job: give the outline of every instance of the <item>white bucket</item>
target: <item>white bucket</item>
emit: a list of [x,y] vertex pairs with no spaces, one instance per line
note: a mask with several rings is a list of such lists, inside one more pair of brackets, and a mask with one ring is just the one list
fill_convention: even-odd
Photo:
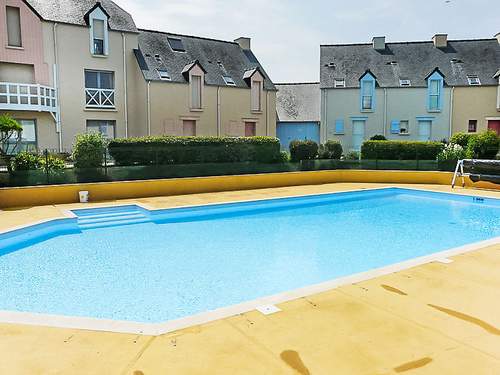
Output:
[[89,192],[87,191],[79,191],[79,199],[80,203],[87,203],[89,200]]

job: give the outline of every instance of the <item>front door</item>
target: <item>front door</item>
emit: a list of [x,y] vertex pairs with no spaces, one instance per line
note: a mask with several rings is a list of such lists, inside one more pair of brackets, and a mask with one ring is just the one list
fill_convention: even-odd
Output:
[[353,138],[352,136],[353,142],[353,150],[358,151],[360,151],[363,142],[365,137],[365,121],[363,120],[354,120],[353,123]]
[[419,121],[418,138],[419,141],[430,141],[431,139],[431,121]]
[[488,120],[488,130],[490,130],[495,131],[497,135],[500,135],[500,120]]

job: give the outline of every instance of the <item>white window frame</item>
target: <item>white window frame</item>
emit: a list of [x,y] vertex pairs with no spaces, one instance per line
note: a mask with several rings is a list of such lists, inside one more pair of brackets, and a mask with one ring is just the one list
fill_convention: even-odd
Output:
[[[203,109],[203,88],[204,76],[201,74],[190,74],[190,109],[192,110],[199,111]],[[198,96],[199,102],[199,107],[194,101],[194,89],[195,91],[194,77],[200,78],[199,79],[199,98]]]
[[[100,57],[104,57],[109,55],[109,39],[108,22],[108,18],[107,16],[100,7],[95,8],[89,15],[90,35],[90,51],[93,56]],[[103,54],[96,54],[94,48],[94,20],[100,20],[104,22],[104,33],[103,50]]]
[[[87,119],[86,122],[86,133],[90,133],[92,128],[98,128],[97,133],[101,134],[107,139],[115,139],[116,137],[116,121],[114,120],[105,120]],[[109,133],[107,130],[106,133],[105,133],[101,131],[105,125],[106,129],[112,128],[113,130],[113,138],[109,137]]]
[[[400,120],[399,123],[399,135],[409,135],[410,133],[410,124],[409,120]],[[401,125],[404,123],[406,123],[406,131],[403,131],[404,127]]]
[[236,86],[236,85],[232,77],[228,75],[224,75],[222,76],[224,81],[227,86]]
[[467,75],[468,84],[472,86],[477,86],[481,85],[481,83],[479,77],[476,75]]
[[345,79],[343,78],[334,78],[334,88],[344,88],[346,87],[345,83]]
[[158,74],[161,80],[166,81],[171,81],[171,77],[167,70],[165,69],[158,68],[157,71]]
[[[23,47],[22,23],[22,16],[20,7],[16,6],[6,5],[5,8],[5,27],[7,43],[6,46],[9,48],[17,48],[22,49]],[[18,29],[19,35],[19,45],[12,44],[12,46],[9,42],[10,37],[9,34],[9,28],[8,23],[9,25],[8,16],[8,8],[14,9],[17,10],[18,14],[19,30]]]

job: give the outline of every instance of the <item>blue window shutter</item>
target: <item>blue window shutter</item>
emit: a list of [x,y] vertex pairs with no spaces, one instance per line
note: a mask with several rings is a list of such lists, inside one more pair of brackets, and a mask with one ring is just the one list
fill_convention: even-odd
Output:
[[337,119],[335,125],[335,133],[338,134],[343,134],[344,132],[344,120],[342,119]]
[[391,123],[391,134],[399,134],[400,132],[400,122],[397,120],[393,120]]

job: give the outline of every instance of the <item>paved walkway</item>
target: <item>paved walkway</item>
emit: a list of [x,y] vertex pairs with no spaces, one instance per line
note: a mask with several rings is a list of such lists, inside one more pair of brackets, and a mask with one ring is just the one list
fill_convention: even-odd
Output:
[[[156,337],[4,324],[0,324],[0,374],[119,374],[142,375],[165,374],[459,374],[500,374],[500,244],[454,257],[451,264],[432,263],[281,304],[282,312],[267,316],[255,311]],[[142,199],[138,201],[156,208],[292,195],[347,190],[380,186],[376,184],[331,184],[326,185]],[[62,211],[76,205],[29,208],[0,212],[0,230],[35,221],[61,216]],[[500,193],[469,190],[455,190],[459,192],[500,197]],[[447,191],[448,187],[412,186]]]

